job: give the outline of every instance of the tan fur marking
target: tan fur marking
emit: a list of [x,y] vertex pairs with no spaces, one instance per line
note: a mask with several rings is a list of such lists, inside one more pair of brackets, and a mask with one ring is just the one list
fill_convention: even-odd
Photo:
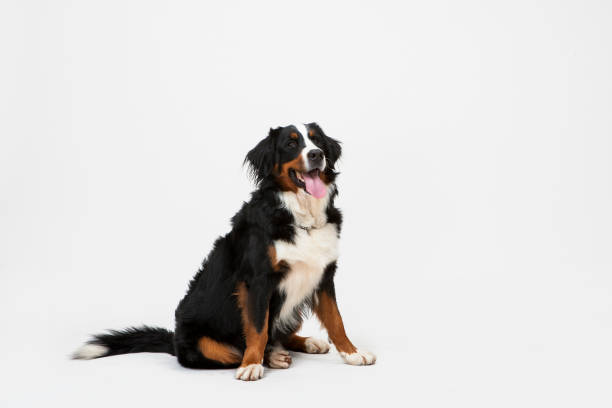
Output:
[[272,267],[275,271],[278,271],[279,267],[277,258],[276,249],[274,245],[270,245],[268,248],[268,256],[269,256]]
[[228,365],[233,365],[239,363],[242,357],[236,349],[228,345],[204,336],[198,342],[198,347],[200,351],[206,358]]
[[319,299],[315,309],[315,313],[327,331],[330,338],[339,352],[354,353],[357,351],[356,347],[351,343],[346,334],[340,313],[335,300],[330,297],[327,293],[323,292],[319,295]]
[[268,248],[268,256],[270,260],[272,267],[272,269],[276,272],[283,272],[287,270],[289,266],[286,262],[282,260],[278,260],[277,255],[276,249],[274,245],[270,245]]
[[246,343],[246,349],[243,356],[241,367],[253,364],[261,364],[263,359],[268,337],[268,322],[269,312],[266,311],[264,326],[259,333],[252,322],[251,315],[248,308],[248,291],[244,282],[240,282],[237,288],[238,305],[241,311],[242,322],[243,326],[243,331]]
[[300,172],[303,172],[304,166],[302,155],[301,154],[291,161],[282,164],[279,169],[279,165],[275,165],[275,169],[277,174],[276,177],[278,182],[281,187],[282,191],[288,191],[297,192],[298,188],[293,182],[289,176],[289,169],[293,169]]
[[291,138],[294,139],[298,139],[298,137],[297,133],[293,132],[290,135]]
[[330,183],[330,182],[325,172],[324,171],[320,171],[319,173],[319,177],[323,182],[324,184],[329,185]]

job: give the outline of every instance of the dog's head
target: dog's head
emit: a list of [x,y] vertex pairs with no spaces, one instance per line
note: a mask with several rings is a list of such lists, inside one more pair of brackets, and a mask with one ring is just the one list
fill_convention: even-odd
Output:
[[334,181],[336,175],[334,166],[341,154],[341,147],[338,141],[326,135],[316,123],[301,125],[301,124],[271,129],[267,137],[260,142],[246,155],[245,162],[249,164],[251,173],[258,185],[265,180],[275,181],[282,191],[292,191],[297,193],[300,188],[317,199],[325,196],[327,192],[327,186]]

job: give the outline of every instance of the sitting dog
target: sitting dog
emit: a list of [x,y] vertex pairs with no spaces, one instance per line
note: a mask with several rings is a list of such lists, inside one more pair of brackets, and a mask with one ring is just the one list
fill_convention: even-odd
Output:
[[288,350],[309,353],[327,353],[330,347],[327,341],[297,335],[305,315],[313,311],[327,331],[330,339],[346,363],[354,365],[371,365],[376,359],[372,353],[357,349],[347,337],[336,302],[334,282],[342,215],[333,203],[337,194],[335,164],[341,154],[341,147],[338,141],[326,135],[316,123],[304,125],[280,127],[273,130],[248,153],[245,159],[257,186],[250,199],[232,219],[232,231],[217,239],[211,252],[189,285],[187,293],[175,311],[176,325],[174,333],[163,328],[139,327],[97,335],[75,352],[73,358],[89,359],[136,352],[162,352],[175,355],[181,365],[191,368],[237,367],[236,378],[242,380],[257,380],[263,377],[265,363],[272,368],[288,368],[292,361]]

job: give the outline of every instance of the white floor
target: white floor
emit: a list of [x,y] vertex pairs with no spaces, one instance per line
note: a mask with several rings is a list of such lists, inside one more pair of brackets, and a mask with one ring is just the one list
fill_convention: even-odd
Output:
[[[286,370],[267,369],[262,381],[246,383],[233,379],[233,370],[202,371],[183,369],[170,355],[142,353],[85,361],[68,360],[67,356],[86,336],[76,327],[69,327],[67,322],[59,323],[54,332],[40,333],[34,328],[26,332],[15,331],[3,336],[2,376],[4,385],[0,397],[2,407],[24,407],[47,406],[79,407],[138,406],[155,407],[229,404],[233,406],[261,404],[268,406],[310,406],[314,405],[368,406],[384,404],[425,407],[609,407],[612,402],[610,387],[612,383],[612,332],[584,314],[590,299],[574,299],[576,307],[566,315],[569,326],[563,322],[564,315],[546,308],[526,313],[528,309],[518,305],[513,315],[499,316],[501,302],[489,298],[489,307],[474,308],[483,298],[458,285],[467,298],[453,310],[432,307],[427,311],[418,311],[415,302],[430,307],[424,296],[437,296],[428,290],[422,297],[415,295],[398,327],[405,334],[396,337],[385,328],[370,324],[374,330],[368,333],[355,326],[353,340],[362,347],[376,352],[378,360],[374,366],[356,367],[343,364],[335,349],[326,355],[293,354],[293,366]],[[317,325],[311,321],[306,326],[305,332],[317,333]],[[450,301],[463,297],[440,293]],[[91,333],[97,324],[85,322]],[[346,318],[348,326],[359,320]],[[542,311],[551,313],[543,320]]]
[[[612,2],[599,0],[539,1],[310,1],[306,2],[29,0],[0,2],[0,404],[0,408],[77,407],[194,407],[273,406],[532,408],[554,407],[611,408],[612,395]],[[195,270],[253,188],[241,165],[245,155],[273,128],[294,120],[319,123],[327,134],[343,142],[337,202],[344,215],[336,288],[345,325],[353,343],[378,354],[375,367],[346,366],[334,350],[328,356],[296,355],[289,370],[267,370],[263,380],[248,384],[233,379],[233,371],[194,371],[181,368],[169,355],[142,354],[73,362],[67,356],[93,333],[142,323],[172,328],[173,312]],[[314,322],[303,329],[309,334],[319,331]]]

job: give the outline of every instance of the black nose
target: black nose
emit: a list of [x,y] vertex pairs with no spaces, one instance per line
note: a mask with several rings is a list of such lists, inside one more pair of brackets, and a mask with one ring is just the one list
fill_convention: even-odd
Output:
[[313,162],[321,162],[323,158],[323,151],[319,149],[312,149],[314,150],[310,150],[307,155],[308,159]]

